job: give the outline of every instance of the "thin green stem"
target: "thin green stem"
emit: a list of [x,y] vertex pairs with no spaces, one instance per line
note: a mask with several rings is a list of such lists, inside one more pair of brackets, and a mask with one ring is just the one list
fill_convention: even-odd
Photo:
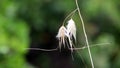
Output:
[[35,48],[25,48],[28,50],[35,50],[46,51],[54,51],[58,50],[58,48],[54,49],[47,49]]
[[[109,45],[111,43],[103,43],[99,44],[95,44],[88,46],[91,47],[92,47],[104,45]],[[87,48],[89,47],[84,46],[83,47],[77,48],[71,48],[74,50],[82,50]],[[70,49],[70,48],[69,47],[69,49]]]
[[78,1],[76,0],[75,0],[78,11],[78,13],[82,23],[82,26],[85,37],[85,39],[88,50],[91,62],[92,68],[94,68],[93,60],[92,57],[89,45],[88,38],[86,32],[84,23],[80,10],[78,5]]
[[77,11],[77,9],[76,9],[74,10],[68,15],[67,16],[64,20],[63,23],[64,26],[65,21]]

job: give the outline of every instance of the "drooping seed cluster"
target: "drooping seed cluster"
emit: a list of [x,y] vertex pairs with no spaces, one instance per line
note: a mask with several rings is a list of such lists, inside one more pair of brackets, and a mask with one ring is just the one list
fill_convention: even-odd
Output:
[[[71,49],[71,51],[73,51],[72,46],[73,48],[73,44],[72,40],[74,37],[75,41],[76,41],[76,26],[74,21],[72,20],[74,19],[70,19],[68,22],[66,27],[63,25],[60,27],[58,33],[56,37],[58,38],[59,42],[59,47],[61,50],[62,43],[65,47],[65,42],[70,43],[69,44],[69,45]],[[68,42],[66,41],[65,37],[69,38],[68,39]],[[73,38],[72,38],[72,37],[73,37]]]

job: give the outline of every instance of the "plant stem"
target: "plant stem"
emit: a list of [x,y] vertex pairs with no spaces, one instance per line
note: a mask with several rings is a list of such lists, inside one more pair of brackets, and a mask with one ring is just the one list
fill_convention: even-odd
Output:
[[78,12],[80,18],[82,23],[82,26],[85,38],[86,43],[88,50],[91,62],[92,68],[94,68],[93,60],[92,57],[89,44],[88,39],[86,32],[84,23],[80,10],[78,5],[78,1],[76,0],[75,0]]
[[[92,47],[104,45],[109,45],[111,43],[103,43],[99,44],[94,44],[90,46],[89,47]],[[72,48],[72,50],[79,50],[83,49],[88,48],[87,46],[82,46],[84,47],[76,48]],[[70,47],[69,49],[71,49]]]
[[31,50],[35,50],[46,51],[56,51],[58,48],[54,49],[50,49],[50,50],[49,49],[45,49],[37,48],[27,48],[25,49]]
[[68,14],[67,17],[64,19],[63,24],[64,26],[65,21],[77,11],[77,9],[73,10],[70,14],[69,12],[69,16]]

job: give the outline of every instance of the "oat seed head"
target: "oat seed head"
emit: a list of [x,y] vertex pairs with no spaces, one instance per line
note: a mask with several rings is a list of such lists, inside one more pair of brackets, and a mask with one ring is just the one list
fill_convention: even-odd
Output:
[[58,38],[62,37],[66,37],[65,36],[67,32],[66,28],[63,26],[62,25],[59,29],[58,33],[56,37]]
[[69,37],[72,38],[72,35],[76,41],[76,27],[75,23],[72,18],[68,21],[67,30],[67,36],[71,36]]
[[56,36],[59,40],[59,47],[61,50],[62,43],[65,47],[65,38],[67,31],[65,27],[63,26],[62,25],[59,29],[57,36]]

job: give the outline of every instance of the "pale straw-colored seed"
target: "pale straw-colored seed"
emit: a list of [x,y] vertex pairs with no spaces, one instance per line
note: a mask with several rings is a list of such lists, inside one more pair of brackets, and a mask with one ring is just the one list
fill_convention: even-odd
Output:
[[76,27],[75,23],[72,18],[68,21],[67,30],[67,36],[71,36],[69,37],[72,38],[72,35],[76,41]]
[[63,26],[62,25],[59,29],[57,36],[56,36],[59,40],[59,46],[60,50],[61,48],[62,43],[65,47],[65,38],[67,31],[65,27]]

